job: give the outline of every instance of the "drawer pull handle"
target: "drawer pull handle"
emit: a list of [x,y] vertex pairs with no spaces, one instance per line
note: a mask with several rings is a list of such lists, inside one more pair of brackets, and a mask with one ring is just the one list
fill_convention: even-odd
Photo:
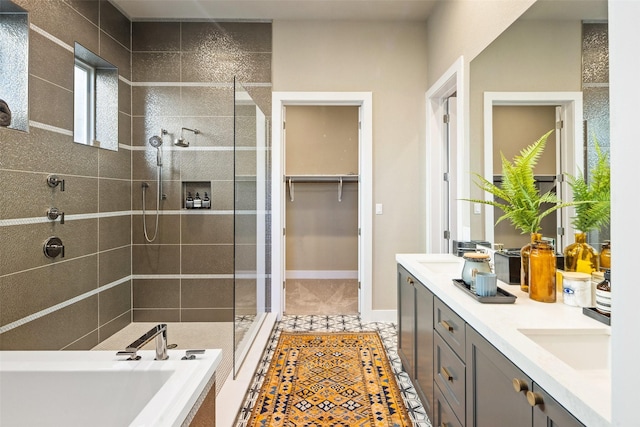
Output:
[[406,282],[412,285],[414,284],[414,283],[411,277],[407,277]]
[[512,381],[513,387],[516,392],[528,391],[528,386],[527,381],[521,379],[515,378]]
[[441,367],[440,371],[442,376],[447,380],[451,382],[453,382],[453,377],[448,371],[445,367]]
[[448,323],[447,321],[443,320],[441,320],[440,323],[445,329],[451,333],[455,332],[453,326]]
[[527,394],[527,400],[532,407],[534,407],[538,405],[542,405],[544,402],[543,397],[541,394],[530,391],[528,391]]

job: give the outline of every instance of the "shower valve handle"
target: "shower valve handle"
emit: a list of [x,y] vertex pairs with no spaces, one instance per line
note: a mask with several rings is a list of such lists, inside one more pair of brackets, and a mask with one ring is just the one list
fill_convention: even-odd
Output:
[[55,258],[60,255],[63,259],[65,255],[64,252],[64,245],[59,237],[53,236],[49,238],[44,242],[43,249],[44,253],[47,258]]
[[47,218],[53,221],[60,217],[60,224],[64,224],[64,212],[54,207],[47,210]]
[[47,178],[47,183],[49,187],[54,188],[60,185],[60,191],[65,191],[65,181],[64,179],[60,179],[58,176],[54,175],[49,175]]

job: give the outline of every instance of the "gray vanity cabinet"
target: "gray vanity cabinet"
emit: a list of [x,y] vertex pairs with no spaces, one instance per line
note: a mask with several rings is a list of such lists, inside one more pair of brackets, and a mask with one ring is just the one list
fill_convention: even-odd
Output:
[[416,358],[415,379],[414,383],[427,414],[431,417],[433,413],[434,379],[434,342],[433,317],[434,295],[425,287],[419,284],[416,288]]
[[467,425],[475,427],[516,426],[531,426],[532,421],[532,408],[527,401],[526,392],[532,388],[532,380],[527,376],[471,327],[467,325],[466,337],[467,387]]
[[433,391],[433,294],[403,268],[398,265],[398,300],[399,304],[398,313],[398,353],[403,365],[404,370],[408,373],[412,382],[416,388],[421,401],[429,417],[432,418]]
[[415,284],[416,280],[402,267],[398,265],[398,354],[400,358],[404,369],[409,375],[412,380],[415,378],[415,342],[416,320],[416,297]]
[[545,391],[534,382],[532,391],[535,396],[528,396],[529,400],[535,404],[534,397],[540,400],[537,404],[533,407],[533,427],[560,427],[583,426],[580,422]]
[[550,427],[555,426],[567,427],[584,426],[492,345],[471,327],[467,325],[466,337],[467,389],[467,425],[475,427],[516,426]]

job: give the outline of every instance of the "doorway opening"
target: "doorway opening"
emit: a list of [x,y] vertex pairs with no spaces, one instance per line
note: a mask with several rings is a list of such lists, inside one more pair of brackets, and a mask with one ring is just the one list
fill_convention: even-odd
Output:
[[359,106],[313,105],[285,106],[285,130],[284,135],[285,177],[287,194],[285,200],[285,304],[284,313],[290,315],[353,315],[359,313],[358,256],[359,246],[358,226],[359,142]]
[[[272,199],[272,309],[280,318],[287,309],[287,281],[310,274],[321,280],[328,279],[333,280],[335,275],[352,280],[355,276],[358,286],[358,311],[363,321],[377,320],[372,308],[372,111],[372,94],[368,92],[273,92]],[[356,170],[344,170],[303,171],[289,170],[287,147],[292,124],[285,122],[290,119],[291,112],[297,113],[296,107],[356,107],[352,112],[357,112],[357,150],[351,150],[355,157]],[[338,270],[318,269],[317,264],[295,264],[301,259],[288,259],[290,233],[294,233],[293,243],[307,243],[304,229],[318,223],[319,218],[311,216],[314,210],[326,211],[329,218],[348,205],[357,215],[342,224],[350,229],[357,223],[355,241],[353,231],[342,232],[339,225],[337,234],[348,236],[349,244],[338,243],[339,247],[357,247],[357,266],[351,263],[350,267],[340,266]],[[306,201],[311,207],[309,212],[301,210],[292,214],[287,205]],[[308,149],[302,148],[302,154],[310,159],[309,164],[326,164],[318,161],[319,156],[304,152]],[[336,209],[329,209],[322,201],[330,199]]]

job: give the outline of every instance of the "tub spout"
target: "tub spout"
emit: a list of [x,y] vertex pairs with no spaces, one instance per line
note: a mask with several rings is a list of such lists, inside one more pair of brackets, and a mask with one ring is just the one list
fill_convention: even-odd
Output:
[[153,339],[156,338],[156,355],[155,360],[164,360],[168,359],[167,348],[167,324],[159,324],[153,328],[129,345],[127,347],[124,351],[119,351],[116,355],[123,356],[129,356],[129,360],[139,360],[141,356],[137,356],[137,351]]

